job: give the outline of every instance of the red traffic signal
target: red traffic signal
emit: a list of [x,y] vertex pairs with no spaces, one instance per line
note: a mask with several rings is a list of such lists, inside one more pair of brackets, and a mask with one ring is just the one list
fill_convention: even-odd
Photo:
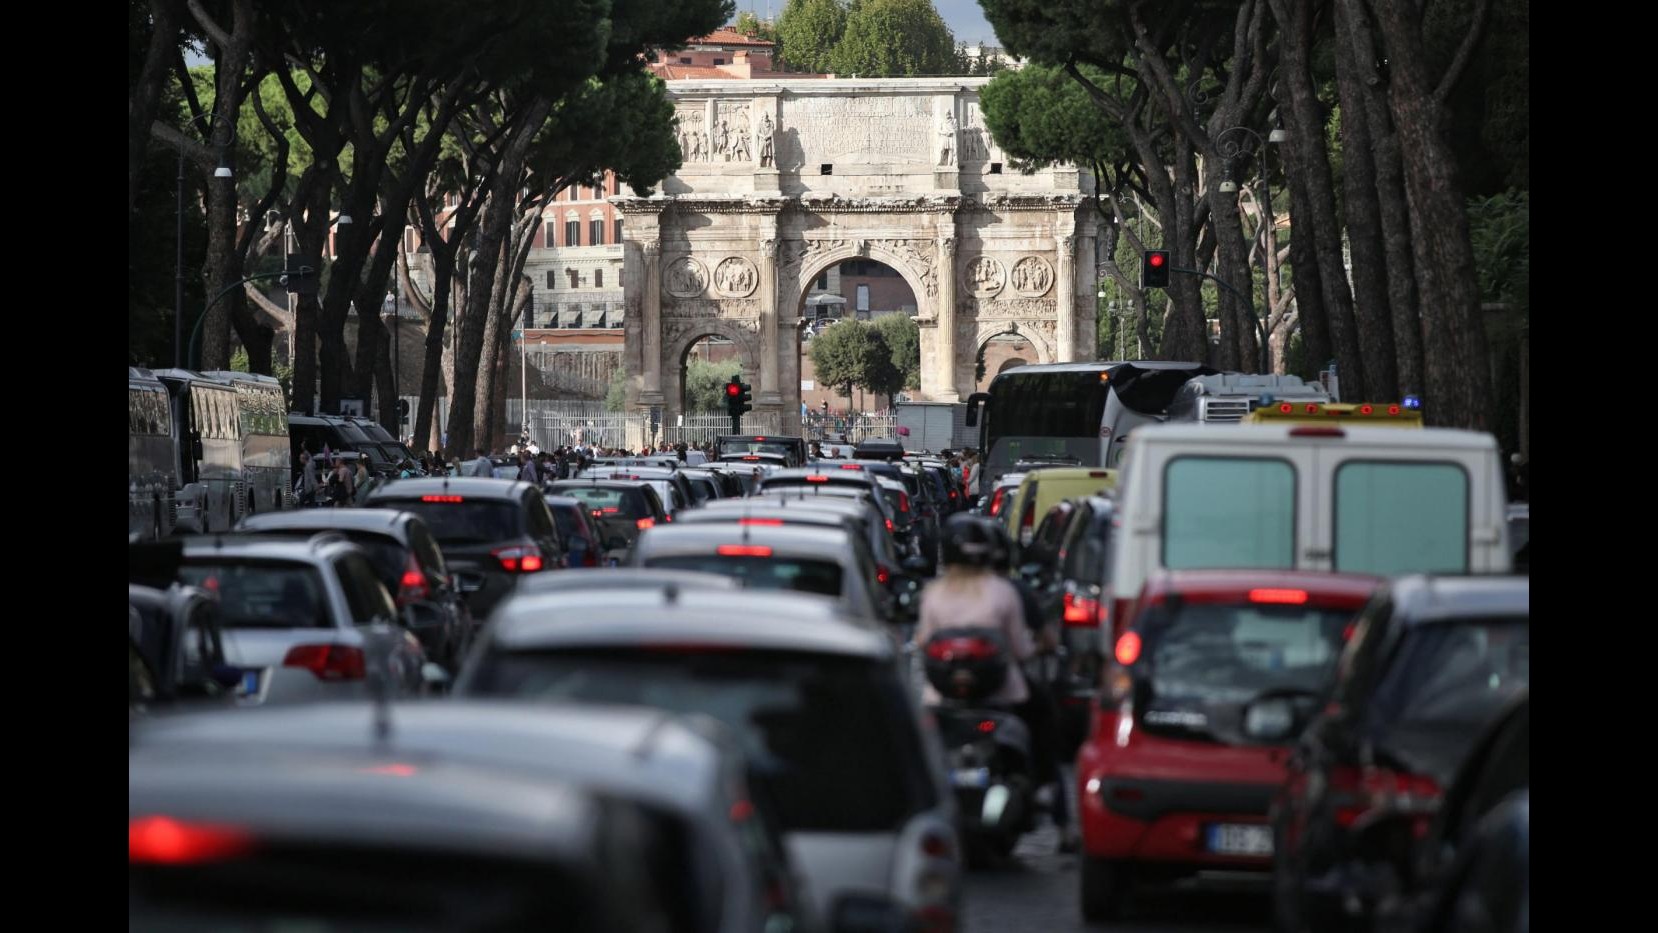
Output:
[[1168,287],[1171,268],[1169,264],[1169,252],[1165,250],[1148,250],[1143,255],[1141,285],[1142,289],[1157,288],[1164,288]]
[[1166,260],[1163,253],[1154,251],[1149,254],[1148,259],[1149,264],[1154,268],[1163,266]]
[[736,382],[730,382],[725,385],[725,393],[728,397],[735,398],[740,394],[741,390],[740,384]]

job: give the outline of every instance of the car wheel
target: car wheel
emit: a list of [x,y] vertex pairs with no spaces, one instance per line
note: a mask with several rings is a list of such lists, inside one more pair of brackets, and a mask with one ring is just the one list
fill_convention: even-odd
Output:
[[1099,923],[1119,919],[1122,915],[1130,885],[1129,866],[1125,861],[1096,858],[1085,855],[1082,859],[1080,877],[1081,908],[1084,920],[1091,923]]

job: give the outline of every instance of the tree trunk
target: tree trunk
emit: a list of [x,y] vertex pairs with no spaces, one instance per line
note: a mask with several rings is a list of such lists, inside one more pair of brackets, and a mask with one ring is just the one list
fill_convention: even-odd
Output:
[[482,310],[485,333],[478,364],[478,391],[473,403],[475,429],[482,445],[491,450],[497,449],[497,433],[500,427],[493,417],[496,395],[504,378],[503,367],[501,363],[505,332],[502,292],[510,262],[508,256],[509,242],[504,239],[498,244],[494,257],[491,287],[487,296],[488,303]]
[[438,250],[439,244],[430,244],[432,250],[433,292],[423,356],[422,376],[412,436],[427,449],[437,451],[442,449],[437,422],[436,403],[440,371],[447,376],[451,364],[446,359],[446,329],[449,305],[450,283],[452,276],[452,251],[447,251],[440,260]]
[[[1383,243],[1373,152],[1374,142],[1362,88],[1362,75],[1370,72],[1373,61],[1342,53],[1352,47],[1348,43],[1338,41],[1336,62],[1341,111],[1345,229],[1350,243],[1354,305],[1359,349],[1366,367],[1366,397],[1381,401],[1399,398],[1395,345],[1387,282],[1389,274]],[[1345,3],[1335,3],[1335,29],[1338,40],[1349,35]]]
[[[1165,248],[1171,250],[1171,266],[1176,270],[1197,268],[1196,240],[1197,236],[1194,200],[1198,180],[1195,159],[1189,138],[1177,128],[1170,131],[1175,155],[1173,184],[1167,187],[1171,208],[1166,214],[1159,198],[1159,211],[1163,216]],[[1184,360],[1202,363],[1208,359],[1208,345],[1201,293],[1201,280],[1196,276],[1174,272],[1167,290],[1171,304],[1165,314],[1159,357],[1166,360]]]
[[[1210,228],[1215,238],[1216,275],[1243,295],[1251,295],[1253,286],[1248,266],[1248,245],[1243,237],[1237,192],[1219,191],[1220,182],[1227,179],[1230,173],[1223,160],[1215,159],[1208,172],[1210,216]],[[1215,365],[1222,369],[1253,372],[1259,369],[1259,343],[1256,337],[1254,312],[1226,289],[1220,289],[1219,299],[1221,336]]]
[[144,62],[134,85],[129,94],[128,155],[129,198],[128,209],[130,222],[139,189],[139,182],[151,137],[151,127],[159,108],[160,93],[167,80],[169,63],[180,39],[172,0],[150,0],[151,32]]
[[1308,195],[1300,174],[1295,156],[1287,146],[1284,151],[1286,175],[1291,202],[1290,261],[1296,289],[1296,301],[1303,342],[1303,371],[1296,374],[1310,379],[1332,358],[1333,352],[1320,272],[1312,241],[1316,237]]
[[[550,112],[550,102],[539,97],[528,104],[513,138],[505,147],[477,236],[477,253],[470,264],[472,280],[469,284],[457,370],[475,367],[482,373],[483,355],[489,323],[495,319],[488,312],[493,295],[495,273],[502,256],[502,244],[508,233],[515,210],[515,195],[520,185],[523,165],[530,143]],[[458,371],[450,414],[451,443],[463,449],[473,445],[476,423],[481,413],[477,408],[480,387]]]
[[1338,25],[1346,24],[1347,55],[1356,64],[1360,93],[1371,138],[1379,212],[1379,223],[1387,272],[1387,290],[1395,345],[1397,398],[1424,391],[1422,332],[1418,309],[1415,271],[1398,136],[1394,130],[1380,76],[1376,72],[1375,63],[1381,56],[1362,0],[1340,0]]
[[1424,413],[1430,424],[1490,430],[1490,363],[1485,337],[1464,196],[1453,151],[1446,134],[1448,112],[1434,87],[1414,12],[1398,0],[1370,0],[1390,66],[1389,104],[1400,142],[1421,298],[1426,386]]

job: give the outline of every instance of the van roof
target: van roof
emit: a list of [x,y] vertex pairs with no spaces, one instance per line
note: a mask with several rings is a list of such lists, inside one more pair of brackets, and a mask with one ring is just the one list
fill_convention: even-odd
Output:
[[[1142,426],[1131,432],[1129,444],[1200,442],[1219,445],[1260,443],[1264,441],[1305,442],[1325,444],[1375,444],[1405,449],[1427,447],[1479,450],[1496,450],[1495,438],[1486,432],[1447,428],[1427,428],[1406,433],[1394,427],[1362,427],[1347,425],[1320,425],[1301,423],[1273,424],[1163,424]],[[1291,432],[1322,431],[1333,427],[1340,435],[1321,436],[1308,434],[1293,438]]]

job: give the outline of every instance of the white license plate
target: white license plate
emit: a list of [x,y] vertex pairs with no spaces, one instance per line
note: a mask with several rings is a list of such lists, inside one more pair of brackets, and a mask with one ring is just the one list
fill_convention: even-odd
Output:
[[259,692],[260,680],[260,670],[247,670],[243,674],[236,694],[240,697],[256,696]]
[[1212,824],[1207,827],[1206,835],[1208,850],[1216,854],[1266,856],[1272,855],[1272,833],[1270,827],[1246,824]]
[[955,769],[951,771],[951,784],[955,787],[973,787],[980,788],[989,786],[990,771],[988,767],[975,768]]

